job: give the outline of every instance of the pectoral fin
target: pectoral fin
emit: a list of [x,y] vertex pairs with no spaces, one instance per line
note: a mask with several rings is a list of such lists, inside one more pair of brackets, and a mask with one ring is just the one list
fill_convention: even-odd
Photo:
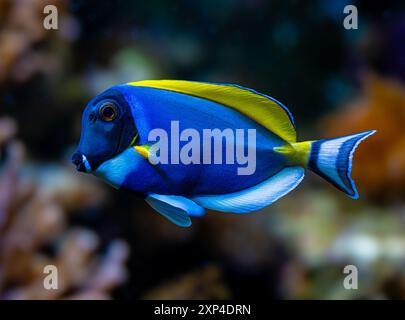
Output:
[[147,196],[146,200],[149,205],[158,212],[164,216],[176,225],[184,227],[188,227],[192,224],[191,220],[189,216],[202,216],[204,213],[204,209],[193,201],[187,198],[181,196],[167,195],[161,195],[152,193]]
[[150,146],[148,145],[143,145],[141,146],[134,146],[134,149],[143,157],[148,160],[149,160],[151,154],[149,150],[150,148]]

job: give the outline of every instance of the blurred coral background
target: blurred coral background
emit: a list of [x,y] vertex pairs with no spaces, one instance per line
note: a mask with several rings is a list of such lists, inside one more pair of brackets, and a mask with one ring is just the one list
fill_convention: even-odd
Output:
[[[405,120],[405,13],[403,1],[377,2],[363,0],[307,1],[224,0],[186,1],[84,1],[0,0],[0,299],[221,299],[240,298],[265,299],[405,299],[405,134],[402,130]],[[79,139],[81,112],[91,98],[112,85],[136,80],[161,78],[237,83],[271,95],[286,104],[295,117],[299,140],[330,137],[372,129],[379,131],[356,151],[353,173],[361,198],[353,201],[310,172],[297,189],[273,205],[259,212],[243,216],[211,212],[188,229],[176,227],[149,208],[142,200],[127,192],[119,192],[89,176],[76,173],[68,158]],[[56,4],[59,14],[59,30],[43,29],[43,7],[48,4]],[[59,290],[43,289],[43,266],[56,265],[59,271]],[[359,30],[345,30],[343,9],[346,4],[356,4],[359,15]],[[345,290],[343,268],[351,263],[359,269],[358,290]]]

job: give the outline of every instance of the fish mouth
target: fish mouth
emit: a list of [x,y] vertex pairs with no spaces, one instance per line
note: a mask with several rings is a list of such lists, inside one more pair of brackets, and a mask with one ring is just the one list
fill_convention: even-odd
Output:
[[72,163],[76,166],[76,170],[80,172],[83,172],[90,173],[92,170],[91,166],[85,155],[81,153],[77,152],[72,156]]

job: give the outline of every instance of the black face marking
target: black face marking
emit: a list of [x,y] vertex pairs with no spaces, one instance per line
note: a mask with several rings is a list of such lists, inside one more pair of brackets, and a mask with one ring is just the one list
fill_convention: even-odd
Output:
[[109,89],[92,100],[87,106],[83,114],[81,139],[75,154],[74,159],[72,159],[77,168],[83,169],[81,162],[85,161],[87,166],[94,170],[102,163],[114,157],[126,149],[130,144],[137,132],[132,114],[132,109],[120,91],[115,89]]

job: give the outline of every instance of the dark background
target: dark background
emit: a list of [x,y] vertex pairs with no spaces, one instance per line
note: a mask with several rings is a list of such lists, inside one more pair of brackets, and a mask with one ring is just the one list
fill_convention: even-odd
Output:
[[[0,292],[4,298],[45,298],[82,297],[127,299],[150,298],[198,298],[211,299],[244,298],[322,298],[326,299],[405,298],[405,239],[404,235],[405,137],[402,128],[405,117],[405,14],[403,1],[266,1],[262,0],[150,1],[53,1],[59,12],[59,30],[46,30],[42,28],[43,8],[48,2],[33,0],[18,4],[11,1],[0,0],[0,113],[8,124],[0,123],[0,132],[10,130],[10,126],[18,127],[18,132],[3,141],[2,163],[7,174],[8,148],[15,141],[21,141],[26,154],[11,180],[5,180],[3,208],[7,218],[0,241],[0,265],[8,266],[18,259],[8,252],[23,251],[32,258],[21,259],[25,266],[21,272],[3,271],[10,267],[0,268]],[[119,192],[87,176],[79,176],[70,166],[69,157],[79,139],[81,112],[91,98],[112,85],[144,79],[161,78],[236,83],[270,95],[283,102],[294,115],[299,140],[323,138],[377,128],[378,133],[360,147],[354,163],[354,174],[362,199],[354,202],[310,173],[299,188],[273,206],[247,216],[211,213],[205,218],[195,220],[192,229],[183,230],[172,225],[150,209],[143,201],[126,192]],[[63,264],[57,257],[67,233],[76,228],[86,230],[99,240],[91,266],[98,264],[114,239],[120,238],[128,245],[129,261],[113,266],[109,274],[121,274],[108,288],[82,286],[79,279],[90,278],[91,269],[59,293],[48,297],[32,289],[32,283],[39,280],[39,275],[24,276],[34,263],[32,256],[44,255]],[[4,239],[12,238],[20,244],[28,240],[15,233],[26,215],[25,200],[29,209],[42,193],[33,191],[28,199],[17,196],[27,180],[33,190],[47,189],[51,196],[43,201],[58,205],[63,212],[55,234],[39,238],[38,243],[22,250]],[[354,263],[359,269],[359,290],[343,290],[343,266]],[[358,30],[345,30],[343,9],[348,3],[358,7],[359,25]],[[12,190],[9,181],[18,181],[22,186]],[[77,291],[92,294],[74,296]]]

